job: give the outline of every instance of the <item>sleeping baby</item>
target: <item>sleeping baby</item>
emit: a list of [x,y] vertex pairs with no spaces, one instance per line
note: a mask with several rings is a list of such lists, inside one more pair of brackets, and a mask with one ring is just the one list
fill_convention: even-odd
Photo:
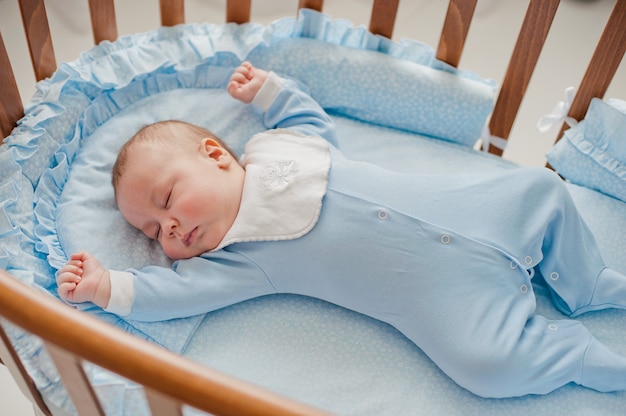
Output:
[[593,237],[577,211],[562,180],[545,168],[521,168],[495,174],[447,175],[409,175],[386,170],[371,164],[349,160],[336,148],[333,122],[321,107],[293,82],[245,63],[235,70],[227,87],[231,97],[260,107],[268,130],[251,138],[239,162],[221,141],[206,129],[178,121],[163,121],[144,127],[121,149],[112,175],[117,204],[126,221],[160,243],[165,253],[175,261],[171,268],[154,267],[123,271],[108,270],[87,252],[75,253],[57,275],[59,296],[71,303],[90,302],[129,320],[157,321],[200,314],[266,294],[291,293],[319,298],[391,324],[416,344],[456,383],[482,397],[506,397],[547,393],[571,382],[603,392],[626,390],[626,358],[611,351],[575,319],[549,320],[537,314],[532,279],[545,279],[557,307],[568,317],[606,308],[626,308],[626,277],[605,266]]

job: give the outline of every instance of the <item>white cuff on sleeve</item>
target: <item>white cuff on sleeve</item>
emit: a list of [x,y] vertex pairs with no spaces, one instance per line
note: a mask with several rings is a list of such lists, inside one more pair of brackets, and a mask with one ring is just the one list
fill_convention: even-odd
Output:
[[130,314],[132,310],[132,306],[134,299],[134,277],[132,273],[112,270],[109,270],[110,277],[111,293],[109,303],[105,309],[108,312],[114,313],[119,316],[125,316]]
[[267,110],[273,102],[277,95],[280,90],[282,89],[284,80],[275,73],[270,71],[266,80],[257,93],[252,101],[252,104],[256,105],[263,111],[267,111]]

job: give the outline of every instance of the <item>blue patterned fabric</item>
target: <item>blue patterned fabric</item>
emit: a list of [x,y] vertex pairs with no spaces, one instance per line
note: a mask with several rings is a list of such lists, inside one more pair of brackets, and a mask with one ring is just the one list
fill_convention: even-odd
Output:
[[551,149],[547,156],[549,163],[564,177],[573,183],[593,189],[614,197],[626,202],[626,102],[614,99],[607,102],[594,98],[591,103],[584,120],[577,125],[565,131],[563,138]]

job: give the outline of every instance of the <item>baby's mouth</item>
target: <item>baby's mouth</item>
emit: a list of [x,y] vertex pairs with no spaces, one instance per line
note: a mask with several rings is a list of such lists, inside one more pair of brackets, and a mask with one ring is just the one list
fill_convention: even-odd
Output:
[[190,246],[193,242],[195,239],[196,233],[198,229],[197,227],[192,230],[192,231],[185,235],[182,241],[185,246]]

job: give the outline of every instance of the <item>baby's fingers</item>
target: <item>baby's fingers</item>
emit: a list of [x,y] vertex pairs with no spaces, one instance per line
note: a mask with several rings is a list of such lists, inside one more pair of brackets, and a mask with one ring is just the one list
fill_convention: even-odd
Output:
[[237,68],[235,70],[232,74],[230,80],[239,83],[243,84],[248,82],[249,80],[253,78],[252,67],[249,63],[245,62]]
[[66,268],[66,267],[75,268],[82,268],[83,264],[83,261],[78,259],[70,259],[66,264],[62,269],[62,270]]
[[253,76],[252,71],[253,73],[253,67],[249,62],[245,61],[234,71],[234,73],[243,75],[246,79],[251,79]]
[[58,285],[58,290],[60,294],[63,293],[67,295],[67,294],[71,292],[77,287],[77,283],[75,282],[66,281]]
[[71,282],[63,282],[58,285],[58,287],[57,291],[60,297],[64,299],[69,300],[71,301],[73,296],[72,297],[73,293],[77,286],[77,283]]
[[60,286],[61,284],[68,283],[78,284],[81,280],[82,269],[81,271],[64,270],[67,266],[62,269],[57,278],[57,285]]
[[227,91],[233,98],[237,98],[238,100],[238,93],[241,88],[241,84],[240,84],[235,81],[230,81],[228,85],[227,86]]
[[64,274],[72,274],[78,277],[82,276],[83,272],[82,266],[82,262],[72,262],[68,263],[60,269],[60,272],[59,277]]
[[235,72],[231,75],[230,80],[232,82],[241,83],[245,83],[248,79],[244,74],[237,72]]

